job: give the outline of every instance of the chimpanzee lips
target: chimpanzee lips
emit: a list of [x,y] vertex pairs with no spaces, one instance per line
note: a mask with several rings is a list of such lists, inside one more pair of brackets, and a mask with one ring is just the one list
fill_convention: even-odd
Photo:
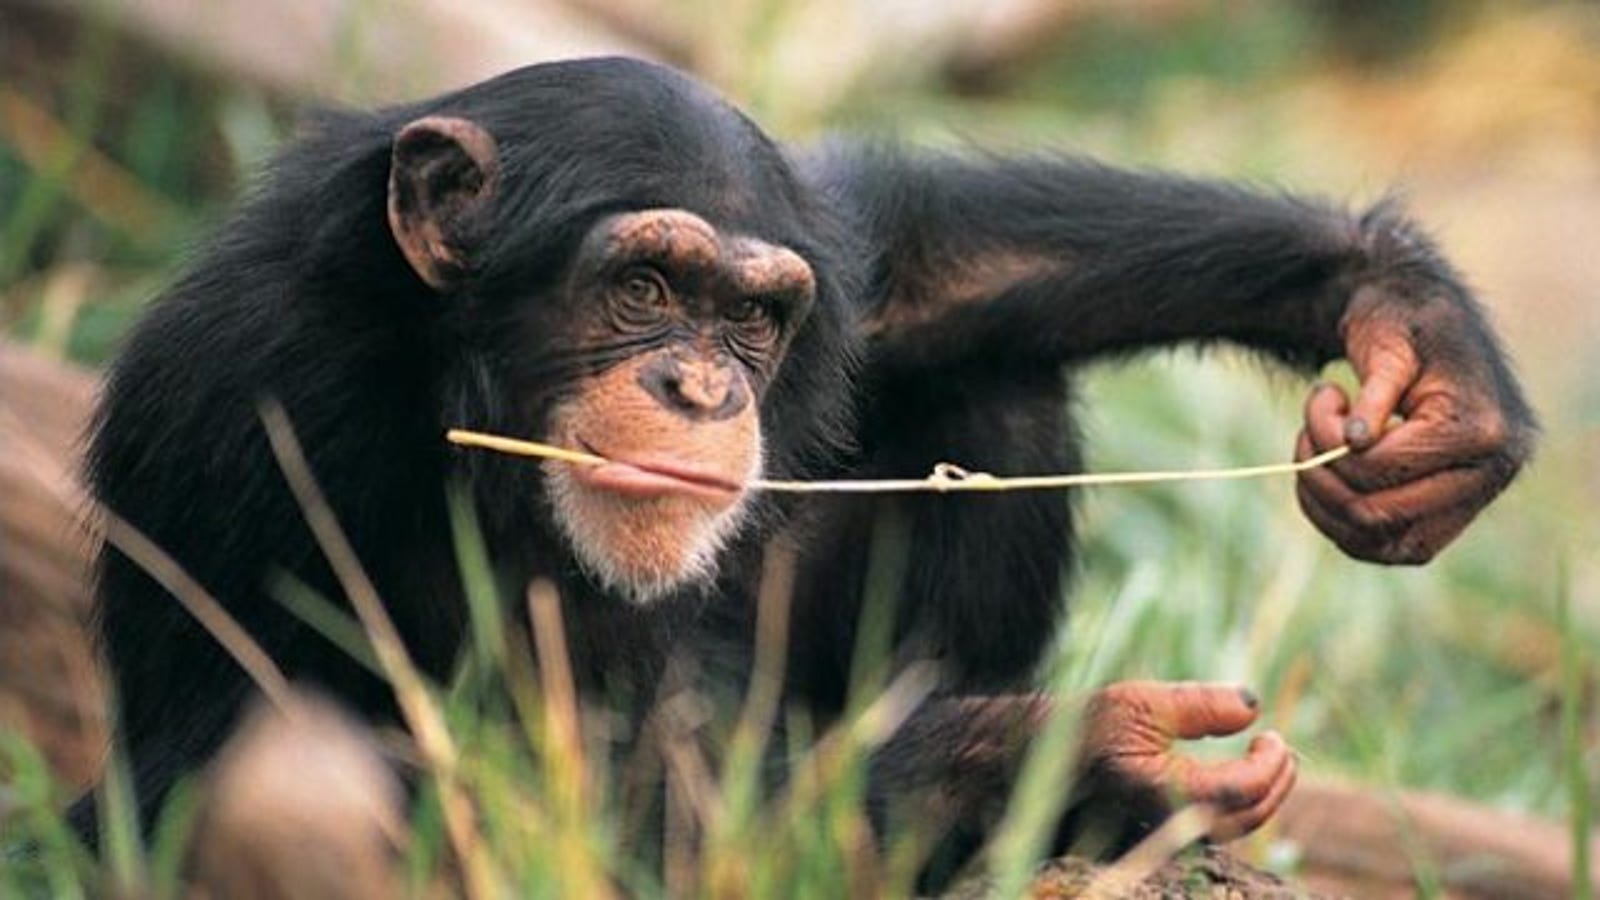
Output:
[[576,442],[586,451],[606,458],[608,462],[598,465],[579,465],[573,467],[573,478],[585,486],[625,496],[646,499],[676,494],[694,496],[722,505],[732,503],[744,490],[742,483],[705,471],[671,458],[658,456],[618,459],[595,448],[581,437]]

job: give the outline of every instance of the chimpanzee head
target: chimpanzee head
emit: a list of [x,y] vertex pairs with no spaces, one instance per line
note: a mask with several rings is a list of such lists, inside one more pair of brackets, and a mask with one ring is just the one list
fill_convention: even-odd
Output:
[[468,466],[494,485],[478,502],[511,508],[536,503],[584,570],[608,587],[640,603],[712,575],[729,540],[751,528],[755,501],[741,485],[769,470],[795,474],[842,430],[843,394],[852,355],[831,224],[773,144],[749,121],[702,87],[675,73],[628,59],[534,66],[443,99],[399,126],[393,137],[386,210],[394,242],[418,279],[454,310],[465,372],[452,410],[467,418],[441,424],[494,429],[604,456],[616,463],[590,468],[554,461],[484,476],[495,464]]

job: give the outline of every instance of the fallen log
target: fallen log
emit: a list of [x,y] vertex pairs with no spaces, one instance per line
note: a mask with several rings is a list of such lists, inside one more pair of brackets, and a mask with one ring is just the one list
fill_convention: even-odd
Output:
[[[1303,884],[1321,892],[1363,897],[1414,897],[1422,875],[1441,888],[1445,897],[1555,899],[1573,896],[1572,843],[1568,829],[1551,821],[1492,808],[1440,793],[1413,791],[1383,792],[1368,785],[1325,780],[1298,785],[1275,820],[1279,835],[1299,846]],[[1600,842],[1591,837],[1590,859],[1600,858]]]
[[17,727],[34,742],[68,789],[87,786],[97,774],[106,742],[103,687],[86,626],[89,614],[88,561],[94,542],[78,522],[83,503],[77,473],[81,438],[92,404],[96,380],[88,373],[0,340],[0,727]]
[[281,0],[272,4],[241,0],[0,0],[0,13],[9,12],[24,24],[66,15],[139,42],[200,68],[289,97],[393,102],[475,82],[518,66],[552,58],[620,53],[648,57],[660,55],[560,3],[543,0],[513,4],[465,4],[439,0],[416,0],[405,5],[403,14],[355,0]]

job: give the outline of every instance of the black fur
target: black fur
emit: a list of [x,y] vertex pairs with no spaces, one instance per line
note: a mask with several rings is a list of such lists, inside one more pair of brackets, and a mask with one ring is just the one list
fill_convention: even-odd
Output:
[[[789,156],[737,112],[685,77],[641,62],[612,59],[535,66],[411,107],[323,117],[275,163],[261,187],[137,327],[111,371],[93,437],[89,474],[96,498],[163,546],[227,606],[292,678],[314,682],[375,719],[394,714],[388,689],[283,610],[265,587],[281,571],[334,598],[340,594],[270,453],[256,409],[263,396],[284,404],[320,482],[416,657],[431,676],[447,679],[463,638],[463,610],[444,493],[453,474],[471,483],[491,551],[509,586],[550,575],[561,588],[580,678],[592,697],[649,696],[670,656],[697,658],[742,690],[756,575],[765,543],[785,527],[803,538],[788,697],[826,716],[841,707],[872,523],[884,503],[902,510],[912,543],[895,635],[913,652],[942,659],[952,695],[1024,686],[1061,618],[1072,539],[1067,503],[1059,494],[884,500],[759,501],[758,516],[729,552],[717,584],[642,610],[606,596],[577,567],[550,522],[535,464],[445,447],[443,430],[455,425],[536,436],[542,416],[573,378],[597,363],[571,354],[555,299],[576,242],[603,213],[673,206],[801,253],[817,272],[817,300],[763,400],[762,419],[772,477],[921,476],[939,458],[1002,474],[1067,471],[1079,464],[1062,365],[1184,340],[1232,340],[1308,368],[1340,353],[1336,324],[1354,285],[1411,274],[1410,265],[1467,297],[1424,243],[1399,257],[1373,251],[1396,222],[1214,183],[1126,172],[1067,157],[1014,160],[920,157],[892,147],[842,147]],[[202,764],[226,735],[250,687],[244,675],[174,601],[118,551],[100,556],[99,609],[139,799],[148,816],[178,775]],[[473,118],[498,142],[503,183],[463,287],[441,298],[410,271],[385,225],[385,187],[393,136],[406,122],[431,113]]]

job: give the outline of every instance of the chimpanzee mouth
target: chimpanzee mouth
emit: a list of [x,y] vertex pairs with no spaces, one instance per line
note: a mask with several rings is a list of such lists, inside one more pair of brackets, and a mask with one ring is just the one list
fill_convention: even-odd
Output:
[[671,495],[690,495],[725,505],[737,499],[746,490],[743,484],[713,473],[706,472],[670,458],[637,458],[619,459],[596,448],[580,436],[574,439],[582,450],[608,460],[600,465],[574,465],[572,477],[586,486],[625,496],[645,499]]

